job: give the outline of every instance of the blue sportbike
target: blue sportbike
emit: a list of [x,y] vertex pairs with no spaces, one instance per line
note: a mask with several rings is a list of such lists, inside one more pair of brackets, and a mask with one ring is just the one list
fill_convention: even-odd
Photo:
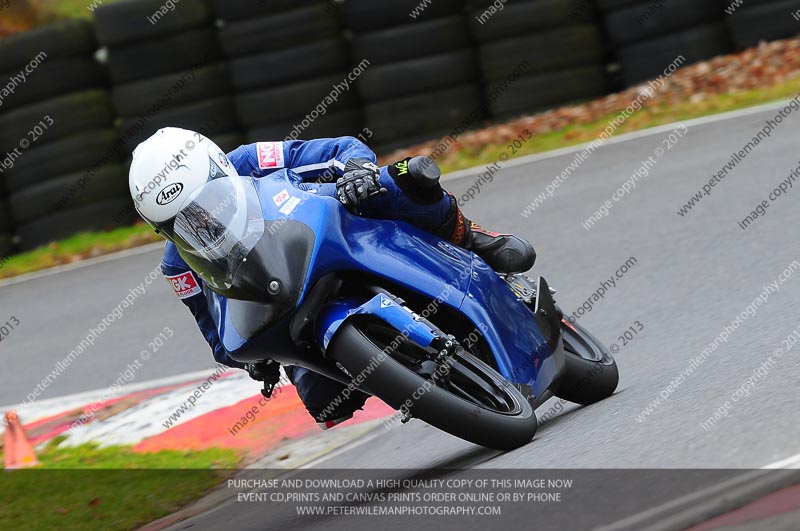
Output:
[[581,327],[565,319],[543,277],[533,281],[521,274],[497,274],[480,257],[406,223],[362,218],[346,211],[336,199],[298,190],[288,181],[242,177],[213,179],[190,196],[175,219],[175,241],[183,258],[206,281],[209,306],[225,349],[232,358],[246,363],[269,359],[288,365],[302,366],[347,385],[345,392],[356,389],[378,397],[401,413],[403,421],[416,417],[450,434],[492,449],[509,450],[530,442],[538,428],[534,410],[552,396],[587,405],[612,395],[618,383],[617,366],[605,347]]

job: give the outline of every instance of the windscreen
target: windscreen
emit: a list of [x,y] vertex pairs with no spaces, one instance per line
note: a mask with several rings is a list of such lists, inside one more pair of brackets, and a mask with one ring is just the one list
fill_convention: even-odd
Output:
[[232,287],[237,273],[249,254],[263,236],[265,225],[258,195],[252,178],[242,177],[226,177],[211,180],[188,197],[182,206],[175,220],[175,233],[174,240],[183,258],[201,277],[210,287],[219,290],[227,290]]

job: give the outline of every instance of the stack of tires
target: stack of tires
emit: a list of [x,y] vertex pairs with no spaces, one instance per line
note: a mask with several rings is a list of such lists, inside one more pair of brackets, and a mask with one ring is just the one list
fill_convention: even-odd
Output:
[[220,53],[210,5],[206,0],[197,0],[167,3],[162,0],[123,0],[98,7],[94,13],[98,41],[107,48],[107,65],[113,85],[113,103],[120,119],[119,129],[128,152],[161,127],[171,126],[182,127],[200,132],[212,138],[225,149],[233,147],[240,141],[239,126],[236,122],[227,69]]
[[479,44],[479,60],[489,112],[493,118],[507,118],[549,108],[573,101],[596,97],[607,93],[606,56],[602,33],[591,4],[583,0],[516,0],[502,4],[502,9],[498,9],[498,2],[491,0],[470,0],[469,17],[471,32]]
[[763,41],[769,41],[791,37],[800,33],[800,0],[761,0],[741,3],[731,15],[726,17],[726,22],[736,48],[742,49],[754,46]]
[[435,0],[421,10],[419,0],[398,0],[391,2],[376,2],[372,0],[347,0],[342,7],[346,27],[351,33],[351,63],[368,65],[354,81],[363,105],[369,143],[376,151],[385,151],[444,135],[466,122],[474,128],[483,116],[475,51],[469,37],[464,14],[465,0]]
[[320,0],[278,0],[267,2],[248,0],[214,0],[216,16],[223,21],[219,31],[220,44],[230,63],[230,76],[236,95],[236,107],[238,119],[246,131],[246,138],[248,142],[349,135],[357,135],[361,129],[361,118],[357,102],[352,93],[334,89],[347,75],[348,59],[335,9]]
[[[126,176],[120,164],[117,135],[113,127],[113,114],[104,71],[94,58],[96,43],[90,23],[83,21],[73,21],[46,26],[8,38],[0,44],[0,80],[24,73],[24,78],[0,108],[0,153],[4,153],[5,164],[2,173],[11,216],[20,247],[27,249],[85,230],[103,229],[128,220],[117,218],[126,205]],[[0,220],[0,231],[8,230],[7,222]],[[0,247],[7,246],[7,238],[0,236]]]
[[670,0],[666,2],[655,2],[651,0],[598,0],[598,6],[603,12],[607,36],[617,55],[625,84],[629,86],[658,76],[681,55],[684,59],[683,66],[730,52],[731,44],[722,18],[724,13],[719,0]]

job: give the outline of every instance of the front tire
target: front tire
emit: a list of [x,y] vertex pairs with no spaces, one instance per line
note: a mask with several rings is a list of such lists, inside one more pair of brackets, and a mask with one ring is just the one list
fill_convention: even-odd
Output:
[[[362,379],[364,387],[395,409],[408,411],[412,416],[457,437],[488,448],[505,451],[517,448],[529,442],[535,434],[537,426],[536,417],[529,403],[518,390],[482,361],[466,352],[454,355],[455,361],[450,367],[450,378],[457,377],[455,392],[420,374],[426,362],[425,350],[407,340],[394,349],[389,347],[393,340],[402,338],[399,332],[385,324],[372,321],[351,319],[344,323],[337,332],[328,349],[327,356],[336,361],[356,380]],[[492,407],[478,400],[471,401],[457,395],[476,381],[478,385],[470,389],[477,396],[484,392],[485,402],[494,403]]]

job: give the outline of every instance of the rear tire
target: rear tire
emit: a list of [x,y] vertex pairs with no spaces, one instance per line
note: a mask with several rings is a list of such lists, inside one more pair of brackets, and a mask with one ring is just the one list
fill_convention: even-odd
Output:
[[589,405],[600,401],[612,395],[617,387],[619,379],[617,364],[603,344],[577,323],[568,324],[562,321],[562,333],[566,362],[564,372],[554,395],[565,400],[583,405]]
[[[528,443],[535,435],[537,424],[535,415],[529,403],[518,390],[487,365],[470,354],[464,353],[458,359],[463,361],[465,366],[477,367],[484,377],[489,379],[502,390],[503,398],[513,405],[510,412],[504,413],[487,408],[465,399],[442,387],[431,385],[430,381],[393,357],[406,355],[400,352],[403,346],[391,351],[371,337],[375,335],[361,321],[355,324],[352,320],[344,323],[334,337],[326,354],[341,365],[352,375],[365,377],[362,384],[394,409],[407,408],[411,415],[455,436],[482,446],[504,451],[512,450]],[[375,368],[368,375],[366,370],[376,359]],[[407,342],[402,345],[421,350],[415,344]],[[429,389],[422,393],[418,392],[426,383]],[[394,337],[401,337],[399,331]],[[455,364],[451,371],[457,370]]]

